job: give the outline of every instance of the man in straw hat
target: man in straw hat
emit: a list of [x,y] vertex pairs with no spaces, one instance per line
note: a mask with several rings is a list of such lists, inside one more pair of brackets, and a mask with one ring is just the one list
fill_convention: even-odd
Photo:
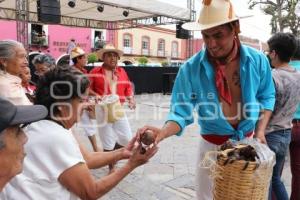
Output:
[[[153,130],[156,135],[156,143],[172,135],[181,135],[185,127],[193,122],[193,111],[195,108],[199,116],[198,123],[201,128],[201,136],[199,152],[198,163],[202,161],[206,152],[216,150],[218,146],[230,139],[240,140],[244,138],[253,136],[259,138],[261,142],[266,143],[265,136],[265,129],[272,112],[275,101],[275,92],[271,74],[269,62],[264,54],[254,49],[241,44],[238,35],[240,31],[239,26],[239,19],[235,14],[232,4],[229,0],[203,0],[199,18],[197,22],[188,23],[183,25],[185,29],[201,31],[206,48],[195,55],[186,62],[179,70],[173,89],[171,104],[171,109],[164,127],[160,129],[154,127],[146,126],[140,129],[137,133],[141,134],[148,129]],[[197,164],[196,180],[197,178],[197,196],[199,200],[213,200],[212,181],[209,177],[209,169],[201,167]]]
[[22,129],[21,124],[26,125],[26,124],[40,120],[46,117],[48,113],[46,107],[39,105],[34,105],[16,106],[14,105],[6,99],[0,97],[0,161],[0,200],[1,198],[2,190],[4,187],[13,177],[22,172],[23,166],[23,162],[25,155],[24,146],[28,139]]
[[[96,121],[97,120],[93,119],[92,113],[92,109],[87,109],[89,110],[84,110],[82,114],[81,120],[78,125],[78,126],[83,128],[85,134],[88,138],[95,152],[99,151],[99,149],[97,143],[96,135],[95,135],[97,131],[96,125]],[[83,49],[82,50],[80,47],[76,47],[71,51],[70,56],[71,59],[74,64],[73,66],[80,71],[85,74],[89,73],[88,72],[85,68],[87,62],[87,58],[86,54]],[[89,95],[95,96],[96,95],[93,91],[89,89]],[[87,107],[90,108],[92,107]]]
[[[105,48],[99,50],[98,54],[100,59],[103,60],[103,66],[94,68],[90,73],[91,89],[101,96],[114,95],[118,95],[121,105],[128,99],[129,109],[135,109],[135,102],[133,93],[132,84],[129,79],[125,70],[117,65],[120,58],[124,53],[120,50],[116,49],[113,45],[109,44],[104,47]],[[126,145],[132,137],[131,129],[126,115],[125,115],[119,119],[115,122],[105,124],[104,126],[100,126],[98,130],[103,146],[104,151],[111,151],[119,148]],[[109,167],[111,172],[114,168],[113,162]]]

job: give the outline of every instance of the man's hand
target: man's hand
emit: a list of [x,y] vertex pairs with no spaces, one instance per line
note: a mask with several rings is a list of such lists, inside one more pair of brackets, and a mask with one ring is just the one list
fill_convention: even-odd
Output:
[[262,143],[267,145],[267,142],[265,137],[265,133],[261,131],[257,131],[259,132],[255,132],[255,136],[254,137],[258,139],[258,141]]
[[267,144],[267,142],[265,136],[265,131],[268,124],[270,118],[272,114],[272,111],[268,110],[262,110],[260,114],[259,120],[256,127],[255,132],[255,137],[259,139],[261,143]]
[[146,130],[151,130],[153,133],[155,140],[154,144],[157,145],[163,138],[164,140],[163,136],[162,129],[157,128],[155,127],[149,126],[145,126],[142,128],[138,129],[137,134],[136,134],[138,138],[137,139],[139,142],[140,140],[140,138]]
[[129,98],[128,103],[129,108],[131,109],[135,109],[136,107],[136,103],[133,97],[131,98]]

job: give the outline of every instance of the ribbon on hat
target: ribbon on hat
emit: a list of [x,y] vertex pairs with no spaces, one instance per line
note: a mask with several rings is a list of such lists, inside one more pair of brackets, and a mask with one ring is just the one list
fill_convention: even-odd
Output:
[[[232,4],[230,0],[224,0],[229,3],[229,7],[228,18],[231,19],[232,19],[233,15],[233,8]],[[212,0],[203,0],[202,2],[205,6],[209,6],[211,4]]]
[[202,2],[205,6],[209,6],[211,4],[212,0],[203,0],[203,2]]
[[229,6],[230,4],[229,9],[228,18],[231,19],[232,19],[233,15],[233,8],[232,4],[230,0],[226,0],[224,1],[229,2]]

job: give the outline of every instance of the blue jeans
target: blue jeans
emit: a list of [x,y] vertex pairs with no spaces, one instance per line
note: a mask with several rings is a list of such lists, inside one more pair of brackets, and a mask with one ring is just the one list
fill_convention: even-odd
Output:
[[282,181],[281,180],[281,173],[284,165],[285,159],[286,154],[291,140],[291,129],[285,129],[283,130],[275,131],[267,134],[266,137],[267,143],[270,149],[275,153],[276,157],[276,163],[273,169],[272,181],[271,182],[269,192],[269,200],[273,199],[272,198],[272,191],[273,191],[275,195],[277,200],[289,200],[288,194],[284,185]]

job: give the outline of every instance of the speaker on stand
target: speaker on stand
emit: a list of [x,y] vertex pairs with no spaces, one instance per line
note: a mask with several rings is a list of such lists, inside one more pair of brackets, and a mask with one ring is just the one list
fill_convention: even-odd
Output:
[[189,39],[190,37],[190,31],[183,29],[182,26],[183,22],[179,22],[181,23],[176,24],[176,38],[183,39]]
[[42,22],[43,23],[55,24],[59,24],[61,20],[60,1],[61,0],[37,0],[37,9],[38,21]]

